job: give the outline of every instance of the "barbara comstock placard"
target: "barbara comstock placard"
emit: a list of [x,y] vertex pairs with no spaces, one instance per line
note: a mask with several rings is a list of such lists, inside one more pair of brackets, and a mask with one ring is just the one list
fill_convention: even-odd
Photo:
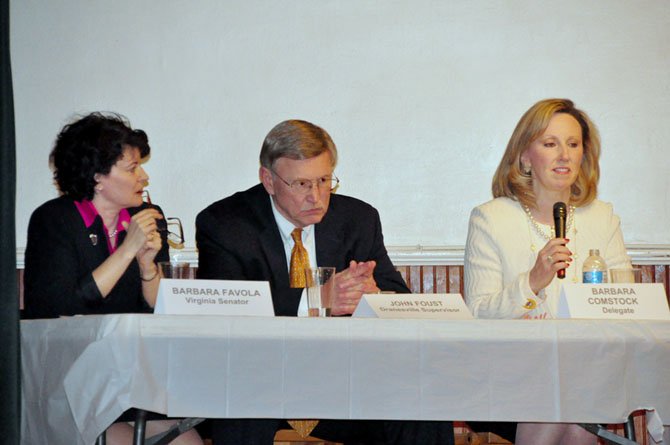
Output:
[[663,285],[659,283],[577,284],[566,283],[562,285],[557,318],[593,319],[623,319],[644,320],[670,320],[670,315]]
[[364,294],[352,316],[354,317],[389,318],[424,319],[445,319],[464,320],[473,318],[460,294]]
[[207,280],[161,279],[154,314],[224,315],[274,316],[274,312],[269,283],[264,281]]

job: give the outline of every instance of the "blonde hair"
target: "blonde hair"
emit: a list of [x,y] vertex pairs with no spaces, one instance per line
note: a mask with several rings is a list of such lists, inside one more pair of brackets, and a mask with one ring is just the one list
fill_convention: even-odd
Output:
[[506,197],[520,201],[524,206],[535,207],[536,198],[533,189],[533,179],[531,175],[524,172],[520,157],[530,146],[533,141],[542,135],[548,126],[551,119],[557,113],[569,114],[577,120],[582,130],[583,148],[583,156],[577,179],[571,187],[571,193],[570,204],[580,207],[591,203],[596,197],[599,178],[600,137],[597,129],[586,113],[576,108],[570,99],[545,99],[534,104],[520,119],[508,143],[506,150],[494,175],[492,183],[493,198]]

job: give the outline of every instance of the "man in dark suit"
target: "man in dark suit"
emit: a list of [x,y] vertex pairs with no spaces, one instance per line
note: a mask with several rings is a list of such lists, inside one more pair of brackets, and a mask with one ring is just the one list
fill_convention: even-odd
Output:
[[[331,311],[332,315],[351,315],[363,294],[383,291],[410,292],[402,278],[392,265],[385,248],[378,212],[371,206],[354,198],[333,194],[340,181],[333,174],[337,161],[337,148],[326,131],[308,122],[292,120],[283,122],[274,127],[266,137],[261,150],[259,176],[261,184],[212,204],[198,215],[196,221],[196,239],[199,252],[199,278],[269,281],[276,315],[288,316],[307,315],[303,286],[294,281],[294,261],[298,256],[311,266],[336,266],[336,288]],[[396,443],[401,444],[453,444],[453,430],[451,422],[336,421],[320,421],[311,434],[329,440],[366,444]],[[214,444],[272,444],[275,431],[284,426],[286,421],[269,419],[245,420],[216,420],[213,425]]]

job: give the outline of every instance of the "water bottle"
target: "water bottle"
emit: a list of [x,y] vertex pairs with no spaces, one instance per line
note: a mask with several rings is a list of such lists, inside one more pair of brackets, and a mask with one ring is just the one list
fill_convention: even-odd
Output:
[[607,267],[605,261],[599,254],[599,249],[589,249],[589,257],[584,261],[582,270],[583,274],[583,283],[588,283],[595,284],[607,282]]

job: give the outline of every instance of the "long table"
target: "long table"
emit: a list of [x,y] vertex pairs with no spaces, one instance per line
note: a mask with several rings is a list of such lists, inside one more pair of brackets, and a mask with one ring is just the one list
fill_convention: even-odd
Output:
[[100,433],[124,411],[134,407],[178,417],[224,418],[229,417],[528,421],[603,423],[623,423],[632,411],[652,408],[667,424],[670,417],[670,322],[546,320],[473,320],[465,321],[266,317],[128,315],[85,316],[21,322],[23,381],[22,444],[92,444]]

